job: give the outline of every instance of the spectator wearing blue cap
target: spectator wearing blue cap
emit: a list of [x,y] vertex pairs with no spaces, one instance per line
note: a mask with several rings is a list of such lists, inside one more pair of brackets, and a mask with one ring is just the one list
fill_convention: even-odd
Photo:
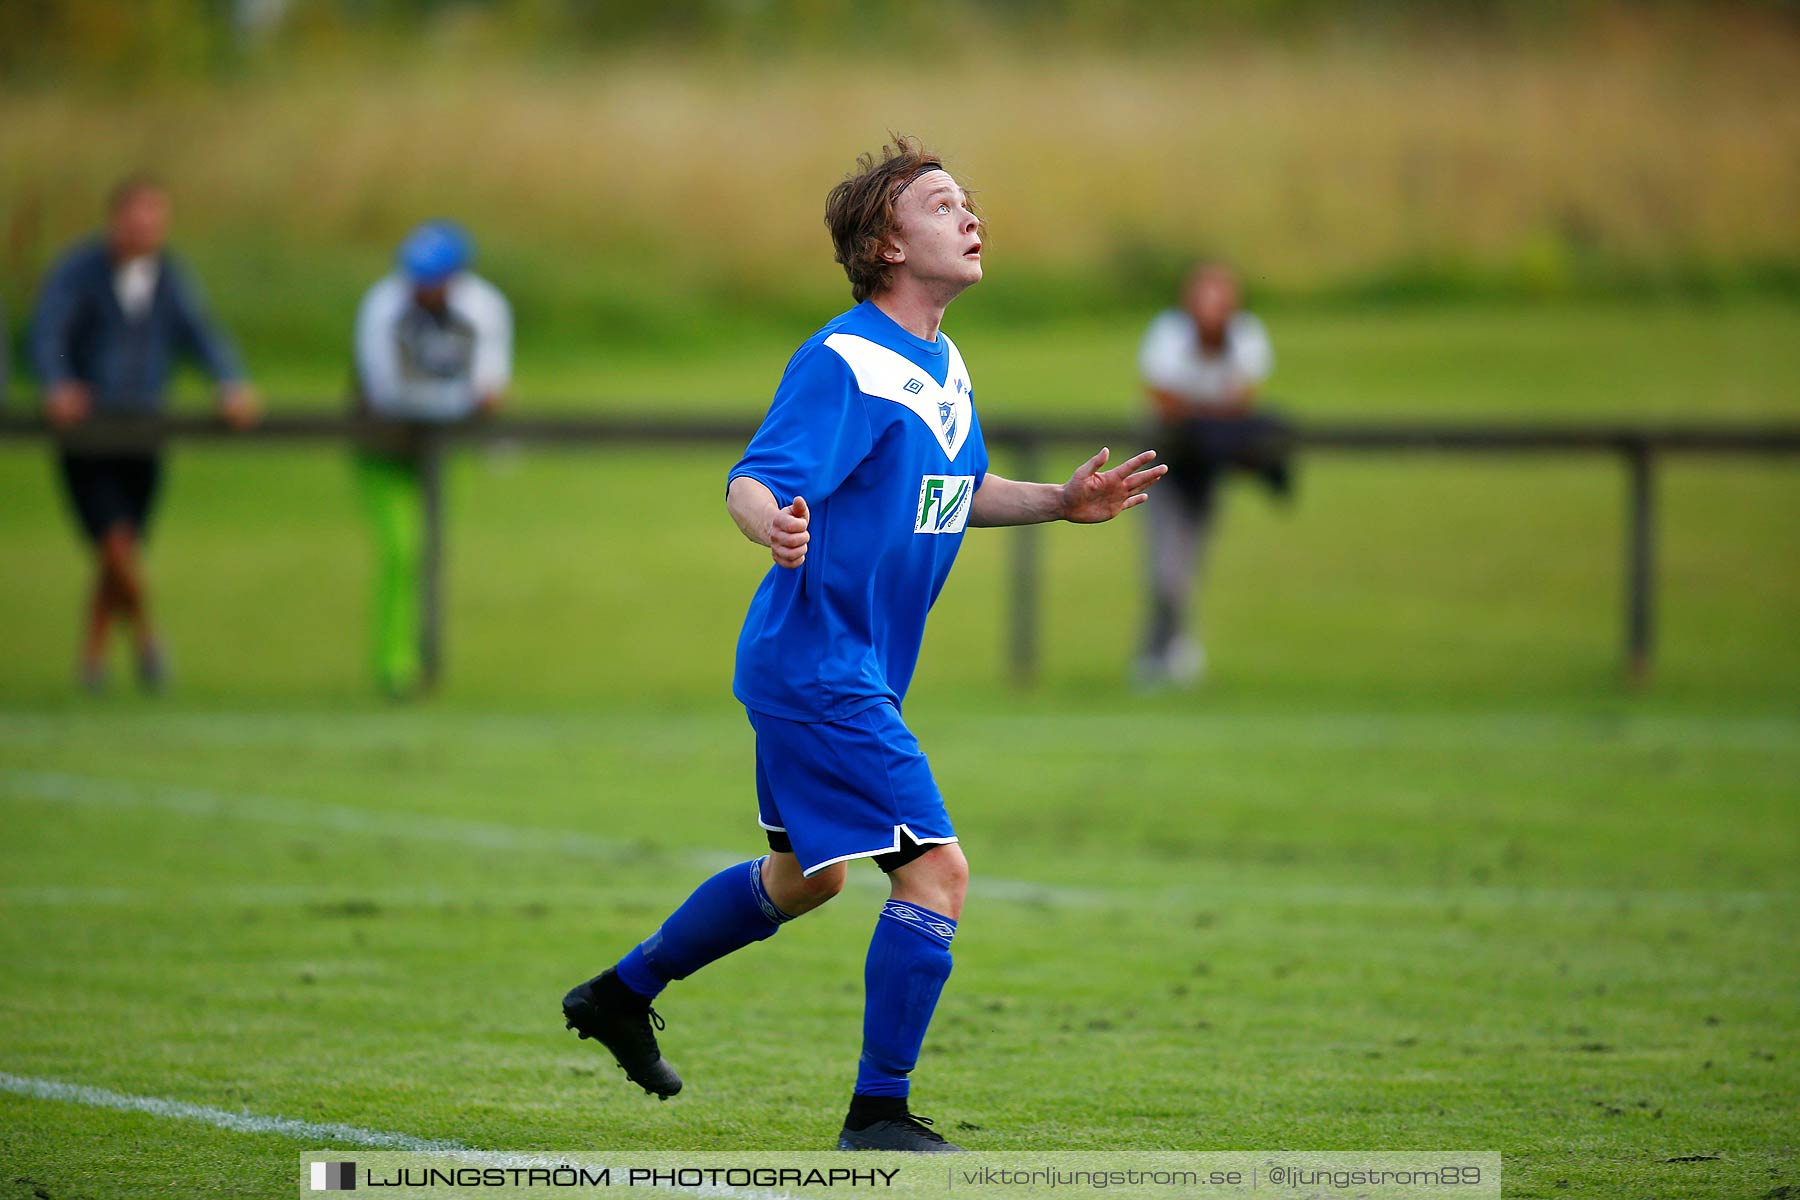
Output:
[[[474,252],[468,235],[454,223],[433,220],[416,228],[399,247],[396,271],[372,286],[361,302],[355,330],[355,394],[359,412],[378,419],[412,423],[449,423],[489,413],[499,406],[510,381],[512,329],[510,308],[497,288],[468,269]],[[383,690],[400,698],[424,687],[420,590],[424,545],[424,500],[418,456],[389,448],[368,447],[358,454],[358,473],[377,541],[373,632],[376,677]]]

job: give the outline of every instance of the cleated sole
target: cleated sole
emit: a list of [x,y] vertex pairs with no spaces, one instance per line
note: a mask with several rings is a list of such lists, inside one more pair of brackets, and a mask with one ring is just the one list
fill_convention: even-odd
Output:
[[[629,1081],[639,1086],[647,1095],[651,1095],[664,1102],[681,1091],[682,1083],[678,1078],[673,1087],[666,1090],[656,1088],[632,1076],[622,1063],[618,1062],[615,1055],[615,1064],[627,1077]],[[565,1017],[565,1028],[576,1032],[579,1040],[594,1040],[604,1047],[597,1037],[578,1027],[567,1011],[567,1001],[563,1013]]]

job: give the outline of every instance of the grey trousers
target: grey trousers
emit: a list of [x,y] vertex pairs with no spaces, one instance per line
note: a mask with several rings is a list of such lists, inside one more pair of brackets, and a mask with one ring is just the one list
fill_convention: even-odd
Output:
[[1194,593],[1203,582],[1207,557],[1219,507],[1219,491],[1216,478],[1209,477],[1197,487],[1158,489],[1146,506],[1149,608],[1140,652],[1145,659],[1154,660],[1165,657],[1171,646],[1189,630]]

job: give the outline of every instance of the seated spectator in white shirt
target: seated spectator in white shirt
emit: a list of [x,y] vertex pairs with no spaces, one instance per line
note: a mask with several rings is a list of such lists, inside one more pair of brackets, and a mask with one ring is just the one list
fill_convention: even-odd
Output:
[[1285,423],[1257,409],[1257,393],[1273,369],[1273,355],[1266,329],[1256,316],[1241,309],[1237,275],[1223,263],[1207,262],[1194,267],[1184,287],[1182,306],[1157,314],[1148,328],[1139,351],[1139,373],[1162,429],[1157,443],[1170,470],[1163,496],[1148,508],[1150,594],[1146,626],[1135,670],[1140,686],[1191,685],[1203,676],[1207,659],[1189,611],[1216,522],[1219,483],[1232,468],[1252,471],[1282,495],[1289,487]]

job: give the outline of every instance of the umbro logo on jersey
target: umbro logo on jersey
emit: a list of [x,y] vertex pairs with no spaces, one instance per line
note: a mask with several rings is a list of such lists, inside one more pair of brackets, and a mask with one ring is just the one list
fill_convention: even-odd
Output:
[[[940,386],[915,363],[894,350],[858,336],[839,332],[825,338],[825,345],[839,355],[855,375],[858,388],[867,396],[892,401],[910,410],[927,427],[947,459],[945,466],[956,459],[963,445],[974,433],[975,423],[972,403],[973,387],[957,349],[946,337],[945,381]],[[951,405],[947,416],[941,405],[947,401]]]
[[930,534],[961,534],[965,529],[974,489],[973,476],[951,476],[925,475],[922,479],[914,532]]

